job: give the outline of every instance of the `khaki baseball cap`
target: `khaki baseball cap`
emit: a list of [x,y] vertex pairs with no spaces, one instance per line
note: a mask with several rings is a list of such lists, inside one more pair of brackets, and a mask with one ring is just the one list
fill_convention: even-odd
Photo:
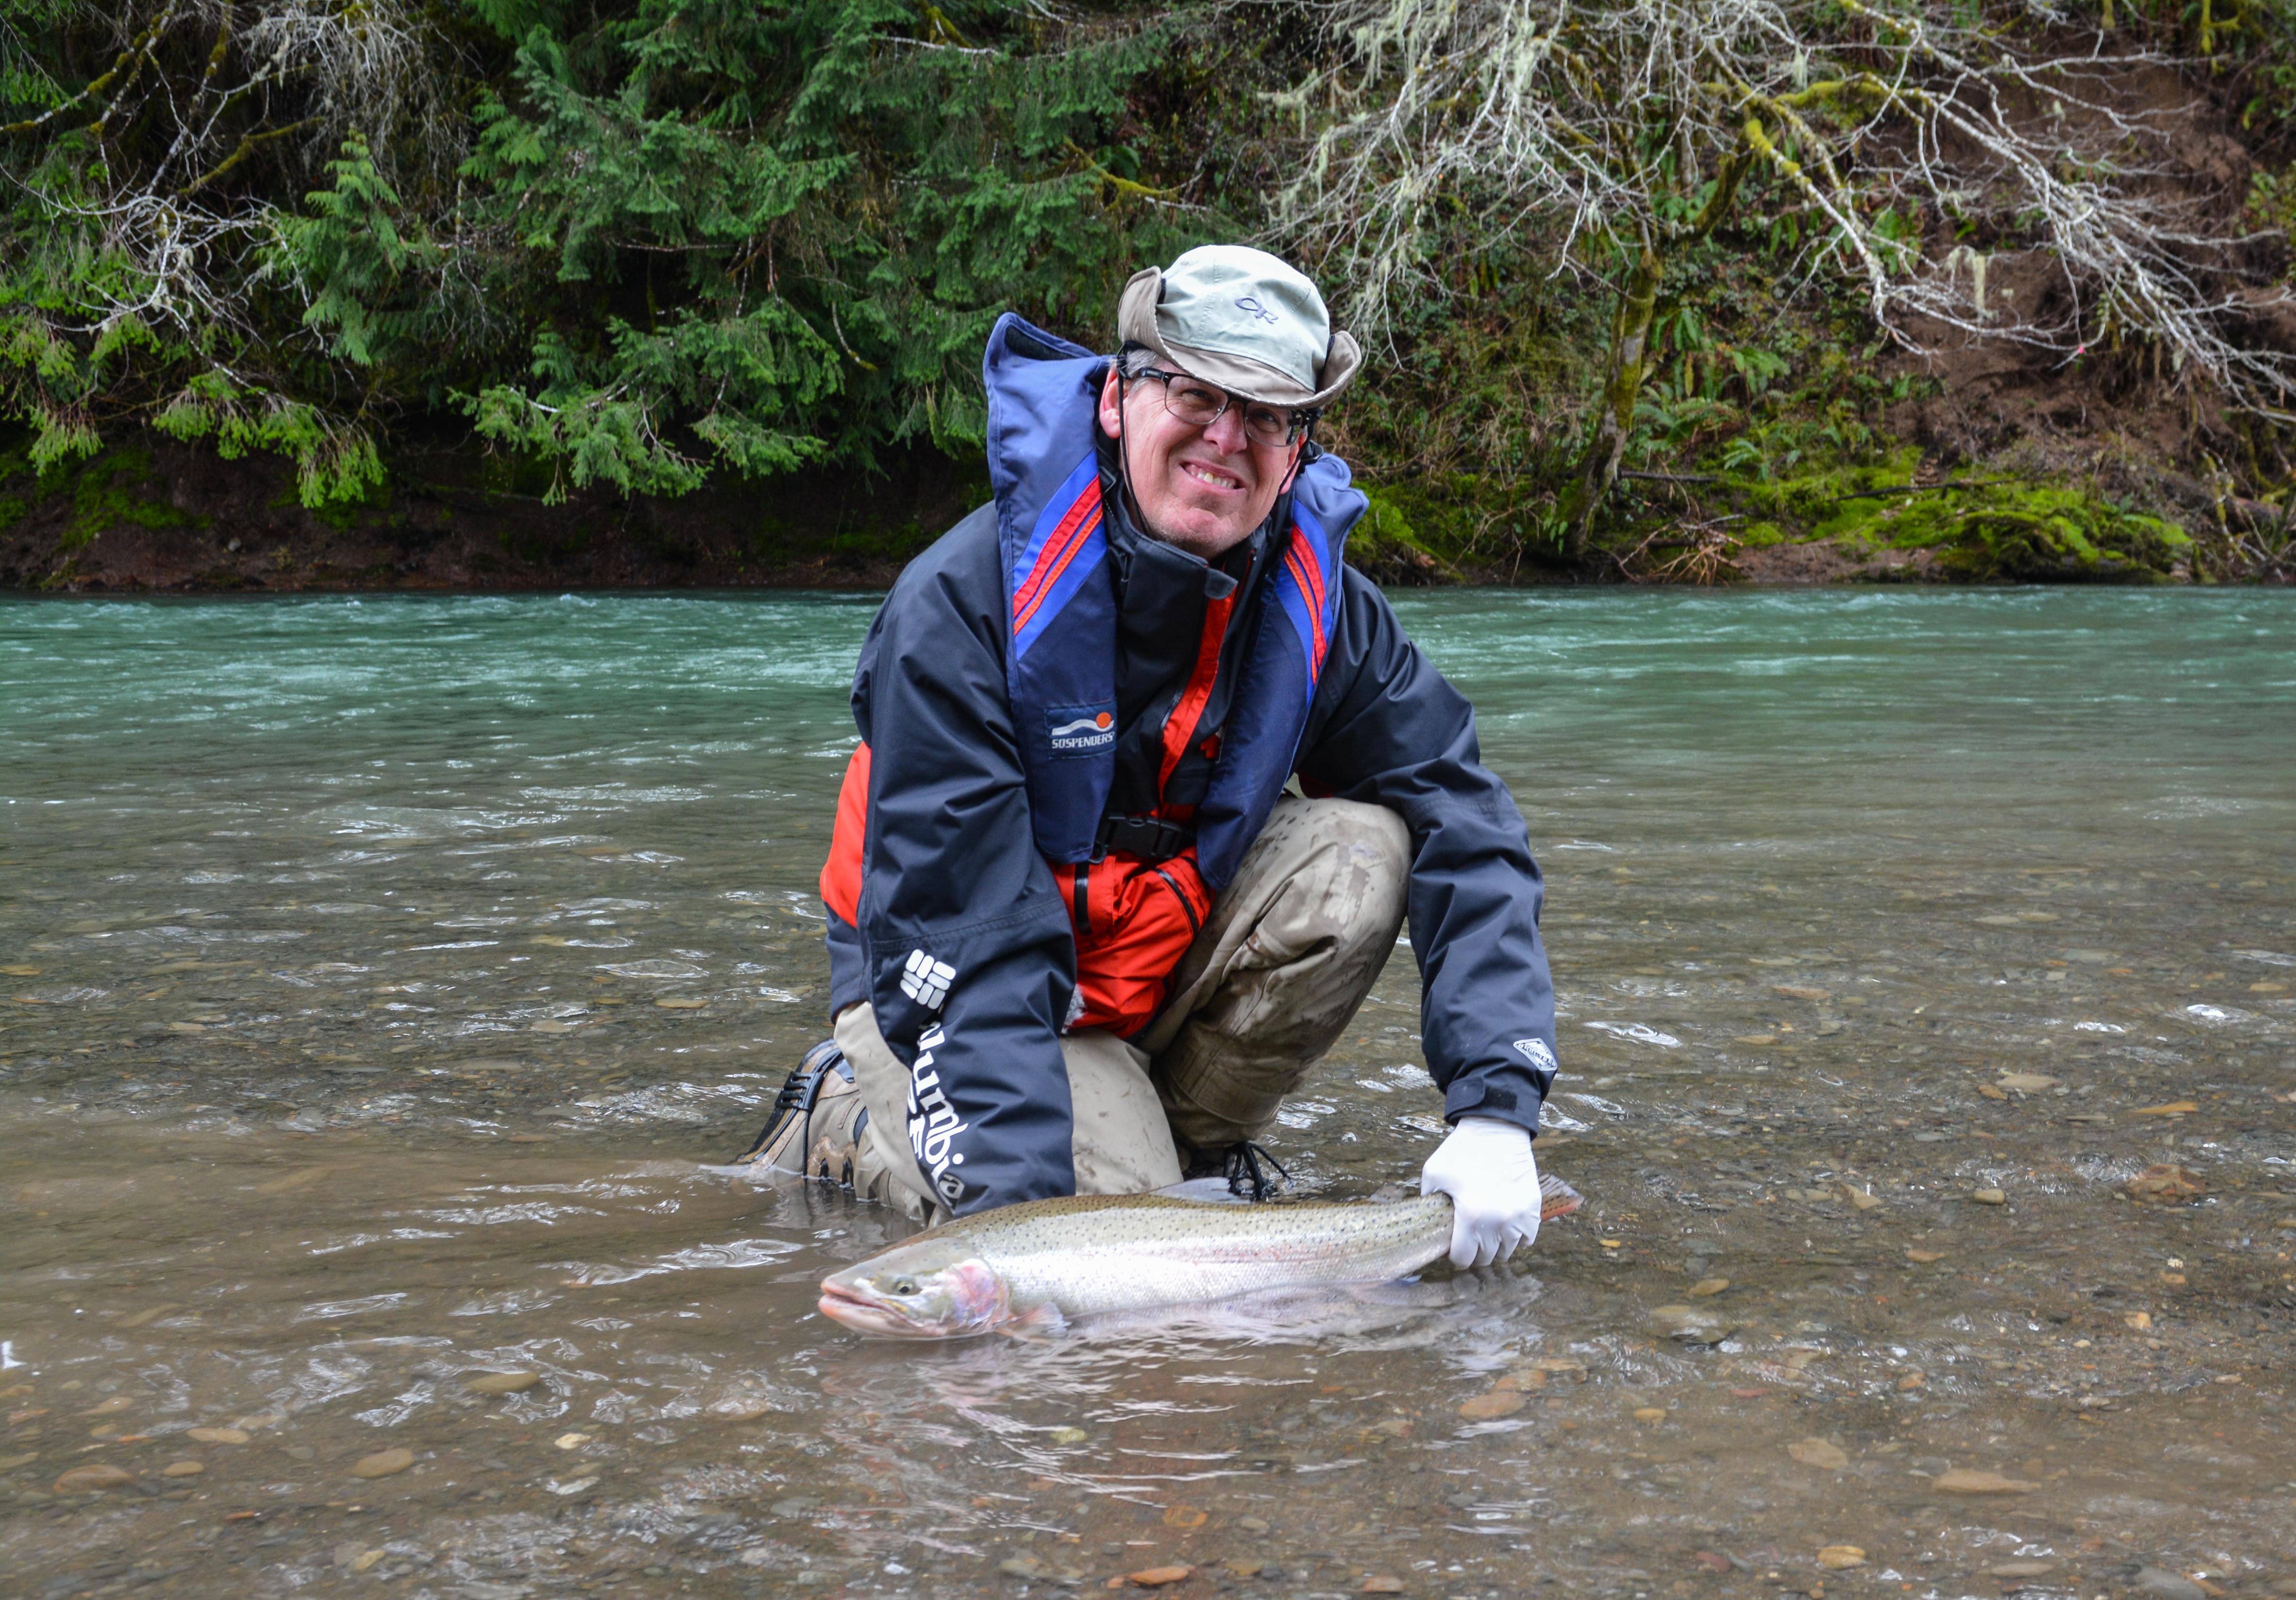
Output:
[[1307,277],[1274,255],[1243,245],[1213,245],[1191,249],[1165,269],[1147,267],[1129,279],[1119,300],[1119,340],[1144,346],[1170,365],[1246,398],[1294,409],[1320,408],[1352,382],[1361,366],[1361,350],[1350,333],[1333,331],[1323,298]]

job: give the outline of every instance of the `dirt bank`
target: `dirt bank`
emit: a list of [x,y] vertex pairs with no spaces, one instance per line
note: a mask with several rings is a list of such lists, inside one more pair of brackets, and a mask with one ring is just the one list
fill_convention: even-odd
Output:
[[549,478],[469,447],[413,451],[395,460],[391,486],[363,505],[312,511],[300,505],[291,468],[281,458],[258,455],[226,462],[209,449],[146,434],[41,478],[17,455],[0,454],[0,587],[74,593],[879,586],[987,492],[984,479],[931,453],[889,463],[889,475],[873,480],[801,472],[765,486],[724,482],[675,500],[579,490],[555,505],[545,500]]

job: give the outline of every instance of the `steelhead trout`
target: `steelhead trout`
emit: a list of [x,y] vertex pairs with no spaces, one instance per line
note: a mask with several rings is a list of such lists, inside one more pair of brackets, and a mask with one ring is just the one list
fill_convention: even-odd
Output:
[[[1391,1202],[1248,1204],[1152,1194],[1046,1199],[1002,1208],[936,1227],[824,1280],[819,1305],[823,1314],[866,1335],[949,1339],[1026,1322],[1054,1323],[1080,1316],[1211,1301],[1247,1293],[1316,1285],[1383,1282],[1415,1271],[1447,1251],[1452,1233],[1452,1202],[1442,1194]],[[1565,1214],[1581,1203],[1575,1191],[1551,1176],[1542,1177],[1545,1218]]]

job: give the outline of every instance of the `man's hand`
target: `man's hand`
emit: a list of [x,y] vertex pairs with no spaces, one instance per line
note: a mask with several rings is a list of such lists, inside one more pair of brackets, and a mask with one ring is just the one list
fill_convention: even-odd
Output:
[[1423,1166],[1422,1195],[1440,1192],[1451,1195],[1456,1211],[1449,1259],[1459,1268],[1478,1268],[1507,1259],[1518,1247],[1533,1243],[1540,1227],[1543,1200],[1529,1134],[1516,1124],[1485,1118],[1464,1117]]

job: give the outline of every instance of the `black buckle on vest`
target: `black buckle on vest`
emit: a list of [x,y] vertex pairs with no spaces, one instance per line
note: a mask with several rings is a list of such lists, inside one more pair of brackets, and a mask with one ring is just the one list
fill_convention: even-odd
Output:
[[1152,865],[1177,857],[1195,842],[1196,832],[1157,816],[1111,816],[1102,819],[1091,860],[1097,863],[1111,851],[1131,855]]

